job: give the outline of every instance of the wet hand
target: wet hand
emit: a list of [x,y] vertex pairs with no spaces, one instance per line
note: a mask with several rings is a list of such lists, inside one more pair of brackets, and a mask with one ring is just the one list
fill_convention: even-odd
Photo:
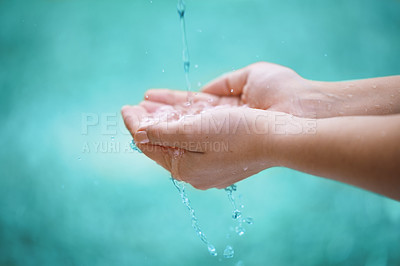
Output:
[[[149,157],[169,171],[174,178],[187,182],[199,189],[218,188],[224,188],[232,184],[255,174],[265,169],[276,165],[272,150],[273,145],[270,139],[270,132],[276,115],[289,116],[285,114],[247,108],[232,107],[234,108],[221,108],[211,109],[200,114],[184,117],[177,121],[161,122],[142,126],[137,124],[133,127],[127,125],[133,135],[137,146]],[[137,107],[127,107],[122,110],[126,122],[128,116],[137,116],[132,121],[142,119],[144,110]]]
[[283,112],[301,117],[306,117],[307,113],[300,101],[301,97],[311,88],[311,82],[303,78],[294,71],[286,67],[266,62],[260,62],[248,66],[239,70],[226,74],[218,78],[211,82],[202,89],[202,92],[222,97],[230,96],[238,98],[239,103],[247,105],[248,107],[266,110],[277,111]]
[[[206,103],[213,106],[225,105],[236,106],[245,106],[258,109],[283,112],[301,117],[306,117],[315,116],[308,112],[308,106],[304,106],[300,100],[308,97],[312,97],[311,88],[313,83],[303,78],[291,69],[279,65],[263,62],[253,64],[241,69],[224,75],[211,82],[203,88],[201,93],[193,93],[193,99],[194,103]],[[187,101],[187,93],[183,91],[177,91],[162,89],[153,89],[146,93],[145,100],[141,105],[154,106],[162,106],[166,104],[173,106],[182,104]]]

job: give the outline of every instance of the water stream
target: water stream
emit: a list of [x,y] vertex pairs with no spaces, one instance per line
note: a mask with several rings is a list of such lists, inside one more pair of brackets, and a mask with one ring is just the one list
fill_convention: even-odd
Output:
[[[191,84],[189,76],[190,66],[190,61],[187,38],[185,20],[186,7],[184,0],[178,0],[177,9],[180,21],[183,47],[182,54],[183,65],[186,84],[187,98],[186,108],[192,108],[193,98],[191,88]],[[192,226],[196,234],[207,247],[209,252],[213,257],[218,255],[216,248],[209,240],[200,226],[195,212],[187,195],[184,182],[175,179],[171,176],[171,181],[178,191],[182,201],[186,208],[188,209],[191,219]],[[235,227],[235,231],[238,236],[244,235],[246,231],[243,225],[246,224],[252,224],[254,220],[250,217],[244,219],[242,213],[239,209],[234,194],[238,187],[234,184],[225,189],[230,203],[233,209],[232,214],[232,218],[237,224]],[[234,250],[231,245],[227,245],[224,250],[223,257],[229,259],[234,257]],[[140,149],[135,144],[134,139],[130,144],[132,150],[142,153]],[[240,204],[240,208],[244,208],[244,204]],[[179,113],[177,115],[179,118],[183,115]]]
[[187,97],[187,104],[190,105],[192,104],[192,97],[191,84],[189,76],[190,66],[190,61],[188,45],[187,39],[186,28],[185,18],[186,8],[185,2],[182,0],[178,0],[177,9],[178,14],[179,16],[181,28],[182,42],[183,45],[182,56],[184,71],[186,83]]

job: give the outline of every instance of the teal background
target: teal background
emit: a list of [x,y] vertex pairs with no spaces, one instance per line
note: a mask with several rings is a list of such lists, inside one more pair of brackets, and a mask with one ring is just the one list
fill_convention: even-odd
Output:
[[[225,245],[230,244],[235,248],[235,259],[212,258],[192,230],[189,217],[166,171],[142,155],[131,152],[127,147],[130,137],[125,130],[119,114],[121,105],[139,103],[148,87],[184,88],[184,80],[181,59],[181,39],[175,0],[132,1],[48,0],[27,1],[0,0],[0,107],[1,127],[0,144],[0,265],[369,265],[400,265],[400,203],[356,188],[282,168],[269,169],[238,184],[238,192],[243,195],[244,212],[256,220],[243,237],[225,238],[233,223],[230,218],[231,208],[224,192],[216,190],[198,191],[189,187],[188,193],[205,232],[221,254]],[[318,80],[343,80],[400,74],[400,1],[396,0],[200,0],[187,0],[187,28],[192,64],[191,75],[194,89],[224,72],[262,60],[289,66],[305,77]],[[85,121],[88,116],[93,124],[85,135]],[[112,149],[113,145],[120,145],[120,150]]]

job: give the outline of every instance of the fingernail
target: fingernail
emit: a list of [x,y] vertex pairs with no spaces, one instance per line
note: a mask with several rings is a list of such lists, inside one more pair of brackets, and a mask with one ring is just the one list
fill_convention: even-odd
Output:
[[149,142],[149,141],[146,131],[140,131],[136,133],[134,137],[136,142],[142,144],[150,143]]

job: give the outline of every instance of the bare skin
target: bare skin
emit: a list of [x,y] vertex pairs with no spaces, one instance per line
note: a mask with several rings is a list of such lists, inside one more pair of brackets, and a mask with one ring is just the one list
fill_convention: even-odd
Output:
[[[146,100],[138,106],[125,106],[122,110],[125,123],[132,134],[139,148],[149,157],[171,172],[174,177],[187,182],[200,189],[223,188],[263,170],[275,166],[282,166],[347,183],[400,200],[400,114],[400,76],[345,82],[321,82],[306,80],[288,68],[268,63],[257,63],[219,78],[204,87],[202,92],[193,97],[195,103],[207,102],[215,106],[223,105],[240,106],[245,104],[252,108],[227,108],[213,109],[187,120],[143,126],[139,125],[141,121],[162,106],[178,106],[186,101],[186,93],[168,90],[151,90],[146,93]],[[224,125],[221,129],[211,125]]]

